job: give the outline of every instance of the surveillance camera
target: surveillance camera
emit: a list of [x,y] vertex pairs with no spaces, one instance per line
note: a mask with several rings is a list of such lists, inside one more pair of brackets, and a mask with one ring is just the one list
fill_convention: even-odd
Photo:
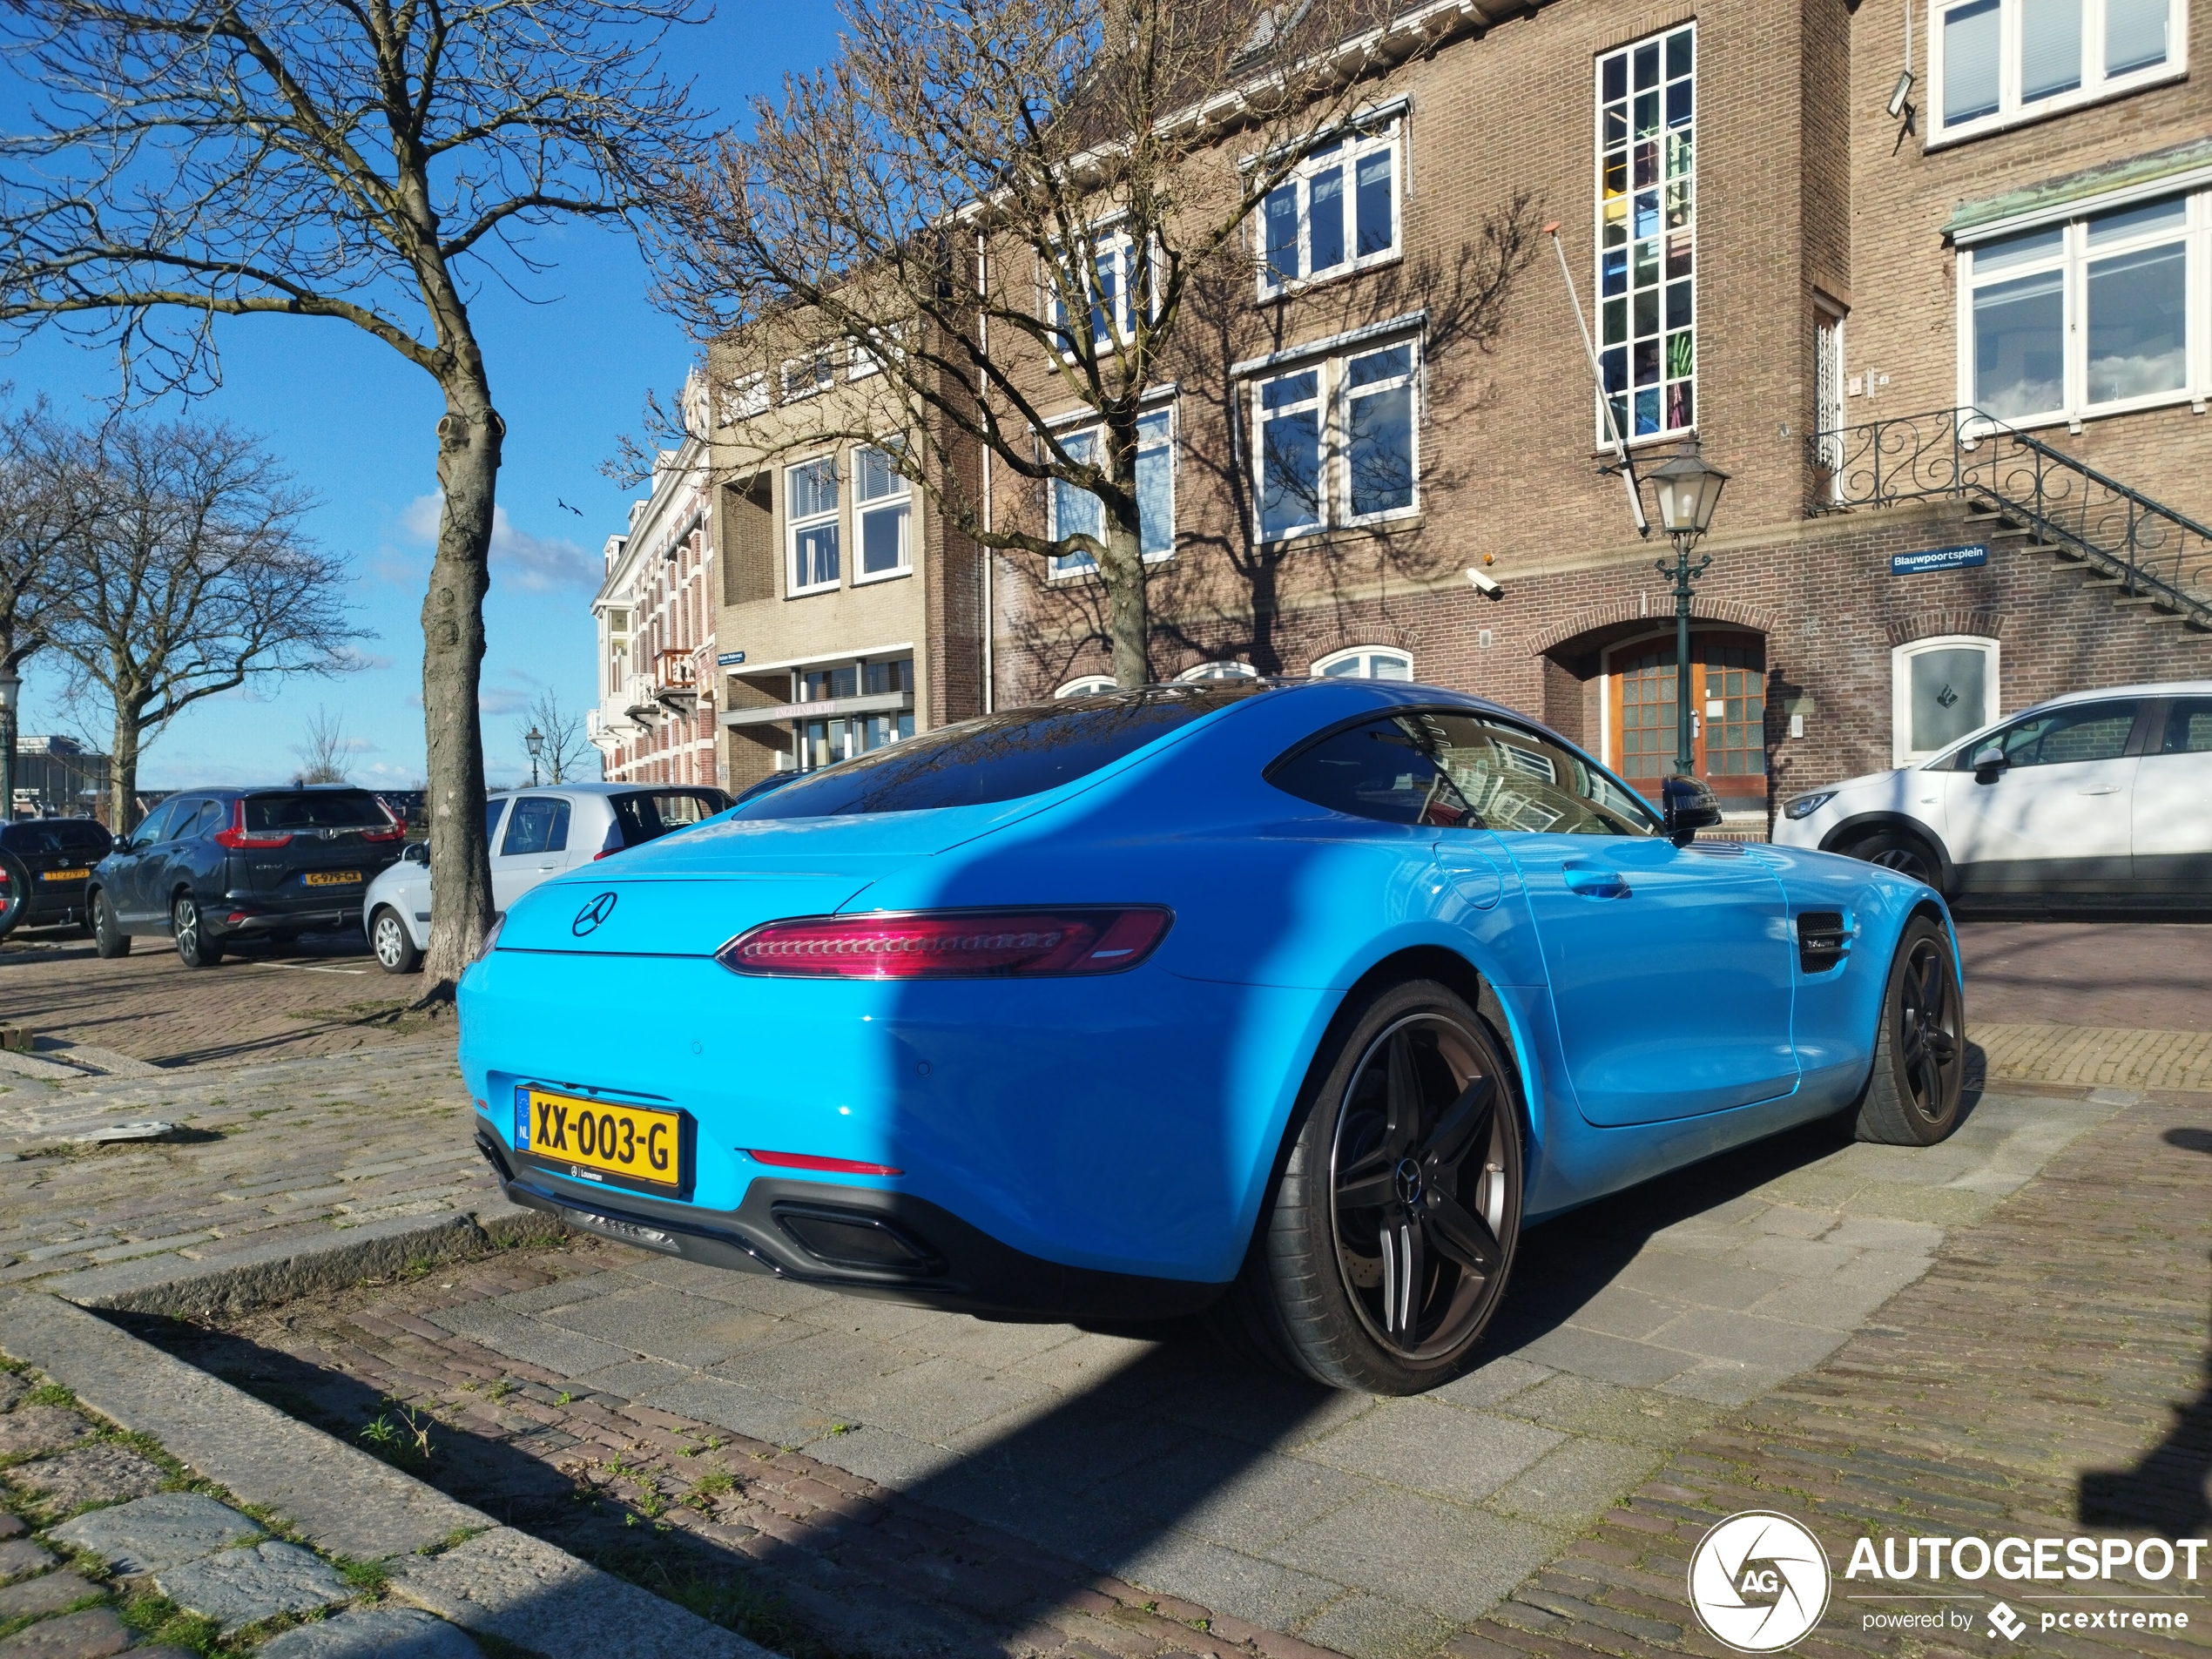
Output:
[[1501,584],[1479,569],[1471,568],[1467,570],[1466,573],[1472,585],[1485,597],[1494,600],[1502,597],[1504,590]]
[[1902,71],[1893,88],[1887,105],[1887,115],[1895,118],[1905,108],[1914,81],[1913,72],[1909,69]]

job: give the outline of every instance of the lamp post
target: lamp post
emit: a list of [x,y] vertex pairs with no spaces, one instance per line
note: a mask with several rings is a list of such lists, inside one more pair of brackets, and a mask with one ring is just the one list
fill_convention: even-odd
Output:
[[14,797],[17,738],[17,709],[21,681],[12,664],[0,656],[0,825],[12,822],[15,817]]
[[1657,467],[1650,475],[1662,524],[1674,543],[1674,562],[1657,561],[1656,570],[1673,579],[1676,621],[1677,775],[1688,777],[1694,773],[1692,697],[1690,687],[1690,618],[1695,581],[1712,562],[1710,554],[1692,566],[1689,552],[1708,528],[1728,475],[1704,462],[1694,439],[1682,451]]
[[533,724],[525,734],[524,740],[530,756],[532,770],[532,787],[540,786],[539,762],[544,739],[543,735]]

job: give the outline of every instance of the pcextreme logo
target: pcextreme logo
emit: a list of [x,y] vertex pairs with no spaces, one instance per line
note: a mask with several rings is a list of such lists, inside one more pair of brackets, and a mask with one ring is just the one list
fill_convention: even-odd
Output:
[[1749,1653],[1772,1653],[1792,1646],[1812,1630],[1826,1608],[1830,1590],[1830,1569],[1824,1552],[1816,1537],[1799,1522],[1775,1512],[1749,1511],[1730,1516],[1707,1532],[1693,1554],[1689,1571],[1689,1595],[1694,1609],[1707,1632],[1729,1647]]

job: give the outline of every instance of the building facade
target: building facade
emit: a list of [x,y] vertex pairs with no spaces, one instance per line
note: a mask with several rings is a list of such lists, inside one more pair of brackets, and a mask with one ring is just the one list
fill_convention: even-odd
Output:
[[604,777],[610,781],[721,785],[723,777],[716,727],[718,550],[708,443],[703,378],[695,374],[685,388],[682,407],[694,435],[657,457],[648,496],[631,504],[628,530],[606,539],[605,577],[592,604],[598,639],[598,698],[586,716],[587,735],[602,757]]
[[[1143,485],[1156,675],[1375,673],[1474,691],[1541,716],[1651,792],[1673,763],[1676,663],[1664,536],[1639,536],[1611,459],[1614,425],[1642,471],[1693,442],[1730,477],[1703,553],[1691,657],[1696,768],[1747,826],[1798,790],[1926,755],[1979,725],[2060,691],[2212,671],[2212,91],[2189,53],[2212,44],[2212,0],[1554,0],[1453,9],[1433,50],[1379,77],[1338,145],[1269,199],[1234,273],[1150,408]],[[1094,578],[1027,556],[992,556],[988,699],[1001,705],[1111,683]],[[1008,507],[1049,526],[1096,507],[1064,491]],[[1568,281],[1591,329],[1606,396],[1595,391]],[[1506,280],[1478,281],[1498,246]]]

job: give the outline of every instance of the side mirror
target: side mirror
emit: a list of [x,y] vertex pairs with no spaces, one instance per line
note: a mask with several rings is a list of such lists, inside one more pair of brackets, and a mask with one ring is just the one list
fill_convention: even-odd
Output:
[[1722,811],[1716,798],[1708,785],[1696,777],[1669,776],[1662,782],[1662,805],[1667,835],[1678,846],[1689,844],[1698,829],[1717,826],[1722,820]]
[[428,844],[425,842],[409,842],[403,847],[401,856],[402,861],[421,865],[427,867],[429,862]]
[[1972,765],[1979,782],[1991,783],[2008,766],[2008,759],[2001,744],[1992,740],[1976,750],[1972,758]]

